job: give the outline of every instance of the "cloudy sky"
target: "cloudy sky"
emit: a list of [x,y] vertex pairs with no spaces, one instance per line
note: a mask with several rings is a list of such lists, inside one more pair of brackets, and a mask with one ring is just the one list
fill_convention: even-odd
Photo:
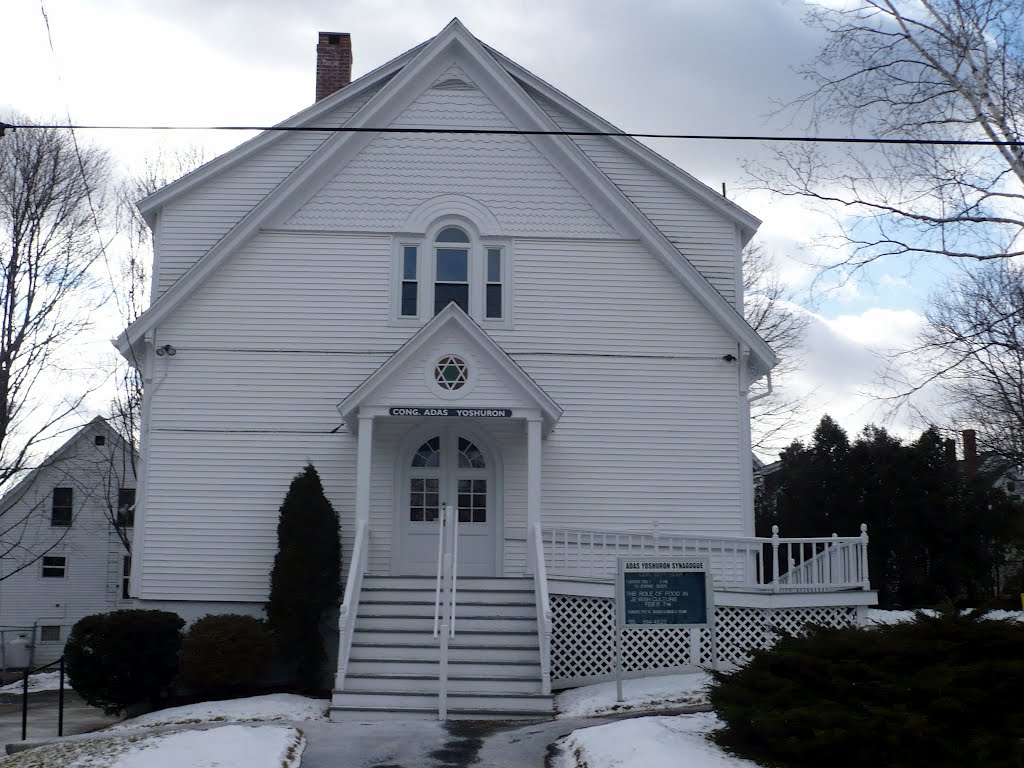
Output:
[[[38,120],[71,118],[78,125],[271,125],[313,102],[316,32],[351,32],[357,77],[437,33],[455,15],[483,40],[625,130],[641,132],[790,135],[795,125],[771,115],[776,105],[800,94],[806,86],[793,70],[812,59],[821,39],[802,23],[803,9],[797,0],[466,0],[42,0],[6,0],[0,32],[0,115],[16,111]],[[850,432],[884,417],[884,407],[870,398],[883,350],[909,345],[920,324],[922,303],[941,277],[928,265],[883,264],[839,286],[833,275],[812,288],[814,250],[807,245],[825,222],[793,201],[778,201],[751,187],[743,163],[764,153],[762,145],[737,142],[662,141],[654,148],[717,190],[725,183],[729,195],[765,221],[760,236],[779,261],[784,278],[796,291],[812,316],[804,367],[790,384],[807,393],[802,422],[790,436],[806,436],[822,413],[831,412]],[[126,174],[161,149],[196,144],[215,155],[248,137],[235,132],[82,131],[79,137],[107,146]],[[892,428],[906,433],[913,424],[907,414],[896,416]]]

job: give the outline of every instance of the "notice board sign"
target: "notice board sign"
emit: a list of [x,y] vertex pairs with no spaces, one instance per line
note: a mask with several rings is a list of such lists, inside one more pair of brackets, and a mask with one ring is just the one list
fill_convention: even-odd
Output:
[[713,604],[713,588],[708,559],[703,557],[662,557],[656,556],[628,557],[618,558],[617,597],[617,617],[619,629],[634,628],[677,627],[681,628],[708,627],[712,624]]

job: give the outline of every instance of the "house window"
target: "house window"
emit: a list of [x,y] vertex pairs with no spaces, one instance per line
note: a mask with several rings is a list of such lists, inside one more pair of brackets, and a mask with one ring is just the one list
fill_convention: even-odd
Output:
[[133,488],[121,488],[118,492],[117,523],[118,527],[132,527],[134,523],[136,495],[136,490]]
[[503,315],[503,265],[502,248],[487,248],[486,255],[485,314],[486,319],[501,319]]
[[65,578],[67,569],[66,557],[62,556],[44,556],[42,559],[42,576],[45,578]]
[[129,589],[130,585],[131,557],[129,556],[123,556],[122,581],[122,599],[130,599]]
[[40,625],[40,642],[59,642],[61,639],[61,629],[60,625]]
[[66,487],[59,487],[54,489],[53,493],[51,519],[51,526],[55,526],[66,527],[72,525],[73,511],[73,489]]
[[441,229],[435,240],[434,314],[438,313],[450,303],[457,303],[466,314],[470,314],[470,294],[469,271],[470,239],[466,232],[457,227],[451,226]]
[[418,247],[413,245],[404,245],[402,249],[401,263],[402,277],[400,292],[400,316],[405,317],[417,317],[419,312],[418,305]]
[[101,435],[97,435],[94,440],[95,446],[104,446],[106,442],[105,436]]

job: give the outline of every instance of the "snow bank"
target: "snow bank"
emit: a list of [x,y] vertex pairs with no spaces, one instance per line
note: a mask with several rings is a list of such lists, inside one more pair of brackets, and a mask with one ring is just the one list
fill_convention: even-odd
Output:
[[244,722],[278,720],[300,721],[326,720],[328,703],[324,700],[289,694],[271,694],[262,696],[220,701],[205,702],[162,710],[124,721],[107,729],[108,732],[173,724],[185,724],[211,722]]
[[[59,671],[32,674],[29,678],[29,693],[44,691],[59,690],[60,686],[60,675]],[[22,694],[23,690],[23,680],[19,680],[4,686],[0,687],[0,693],[5,694]],[[67,679],[65,679],[65,688],[70,688]]]
[[710,676],[703,673],[692,673],[623,680],[623,703],[616,702],[616,683],[611,681],[569,690],[557,695],[556,708],[560,718],[592,716],[627,711],[645,711],[707,704],[706,691]]
[[[916,612],[911,610],[893,610],[867,609],[865,618],[866,626],[877,625],[889,625],[912,621]],[[1024,622],[1024,611],[993,610],[986,613],[983,618],[993,620],[1006,620]],[[932,616],[938,615],[937,611],[930,609],[923,609],[923,613]]]
[[252,726],[230,725],[207,730],[185,731],[148,737],[137,742],[128,750],[120,755],[110,764],[110,768],[235,768],[298,768],[306,740],[296,728],[277,726]]
[[758,768],[758,764],[728,754],[707,739],[707,735],[722,725],[712,712],[670,717],[648,717],[632,719],[575,731],[557,743],[561,751],[554,763],[555,768],[621,768],[625,766],[641,766],[649,768]]

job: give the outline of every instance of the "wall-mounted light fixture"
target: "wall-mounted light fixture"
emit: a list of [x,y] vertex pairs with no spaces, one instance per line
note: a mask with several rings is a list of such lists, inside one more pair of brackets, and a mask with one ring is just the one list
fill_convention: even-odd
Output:
[[170,344],[166,344],[162,346],[155,349],[156,356],[172,356],[176,355],[176,349]]
[[733,362],[737,360],[737,357],[731,354],[727,354],[722,357],[722,360],[729,363]]

